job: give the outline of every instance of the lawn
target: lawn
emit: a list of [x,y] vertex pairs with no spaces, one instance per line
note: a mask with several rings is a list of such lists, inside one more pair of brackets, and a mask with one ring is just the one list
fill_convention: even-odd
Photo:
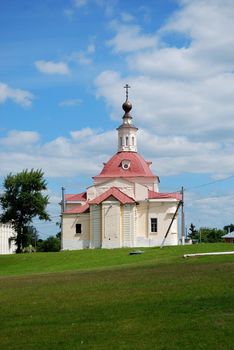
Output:
[[130,256],[129,249],[103,250],[89,250],[72,252],[27,254],[23,255],[0,256],[0,321],[1,326],[0,347],[5,350],[58,349],[132,349],[136,350],[153,349],[160,350],[193,349],[230,350],[234,348],[233,318],[234,314],[234,256],[223,256],[183,259],[182,255],[186,253],[212,251],[234,250],[232,245],[224,244],[203,245],[181,247],[147,248],[142,255]]

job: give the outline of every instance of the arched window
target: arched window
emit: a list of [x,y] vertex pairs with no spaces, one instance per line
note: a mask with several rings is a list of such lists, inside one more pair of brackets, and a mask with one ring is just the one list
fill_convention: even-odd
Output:
[[132,145],[134,146],[135,141],[133,136],[132,138]]
[[126,146],[128,146],[128,140],[129,140],[127,136],[126,138]]
[[122,146],[123,145],[122,138],[121,136],[120,138],[120,146]]

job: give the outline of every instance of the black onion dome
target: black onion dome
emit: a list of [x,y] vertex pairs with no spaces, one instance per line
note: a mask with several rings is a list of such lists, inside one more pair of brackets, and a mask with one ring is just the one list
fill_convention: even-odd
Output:
[[127,100],[123,103],[122,107],[125,112],[124,116],[122,117],[125,118],[129,118],[133,119],[132,118],[130,114],[131,108],[132,110],[132,105],[130,101],[128,100]]
[[123,103],[122,108],[126,113],[129,113],[131,111],[132,107],[132,105],[130,101],[128,100],[127,100]]

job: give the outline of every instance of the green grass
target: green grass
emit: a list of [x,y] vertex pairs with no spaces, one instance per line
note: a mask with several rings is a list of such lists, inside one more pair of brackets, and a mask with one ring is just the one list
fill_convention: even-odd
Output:
[[[14,255],[0,255],[0,276],[7,275],[22,275],[40,273],[62,272],[66,271],[94,269],[105,269],[114,268],[120,266],[138,265],[142,266],[142,264],[151,265],[169,263],[184,263],[182,258],[183,254],[189,253],[204,252],[234,250],[234,245],[221,243],[217,244],[200,244],[188,246],[166,247],[162,249],[158,248],[143,248],[144,254],[131,256],[128,253],[137,249],[116,249],[112,250],[108,249],[89,249],[77,251],[66,251],[55,253],[38,253]],[[198,261],[212,260],[212,258],[199,258]]]
[[166,350],[193,349],[230,350],[234,348],[233,318],[234,314],[234,256],[222,256],[182,259],[183,253],[234,250],[232,245],[224,244],[207,245],[203,244],[184,247],[148,248],[143,255],[129,256],[129,249],[106,250],[89,250],[72,252],[27,254],[23,255],[0,256],[0,325],[0,348],[6,350],[59,349],[123,349],[142,350],[147,349]]

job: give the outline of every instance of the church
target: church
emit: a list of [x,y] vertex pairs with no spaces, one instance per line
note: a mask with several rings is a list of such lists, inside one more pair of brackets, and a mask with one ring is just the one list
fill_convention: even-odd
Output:
[[159,193],[159,177],[151,171],[151,161],[147,161],[137,152],[137,133],[138,129],[133,123],[131,113],[132,105],[128,99],[128,85],[126,85],[126,100],[122,106],[124,112],[121,125],[117,128],[118,138],[117,152],[104,164],[100,173],[93,177],[93,184],[87,188],[83,193],[63,195],[62,204],[62,250],[74,250],[88,248],[146,247],[160,246],[164,240],[166,245],[179,245],[178,228],[178,209],[181,199],[181,193]]

